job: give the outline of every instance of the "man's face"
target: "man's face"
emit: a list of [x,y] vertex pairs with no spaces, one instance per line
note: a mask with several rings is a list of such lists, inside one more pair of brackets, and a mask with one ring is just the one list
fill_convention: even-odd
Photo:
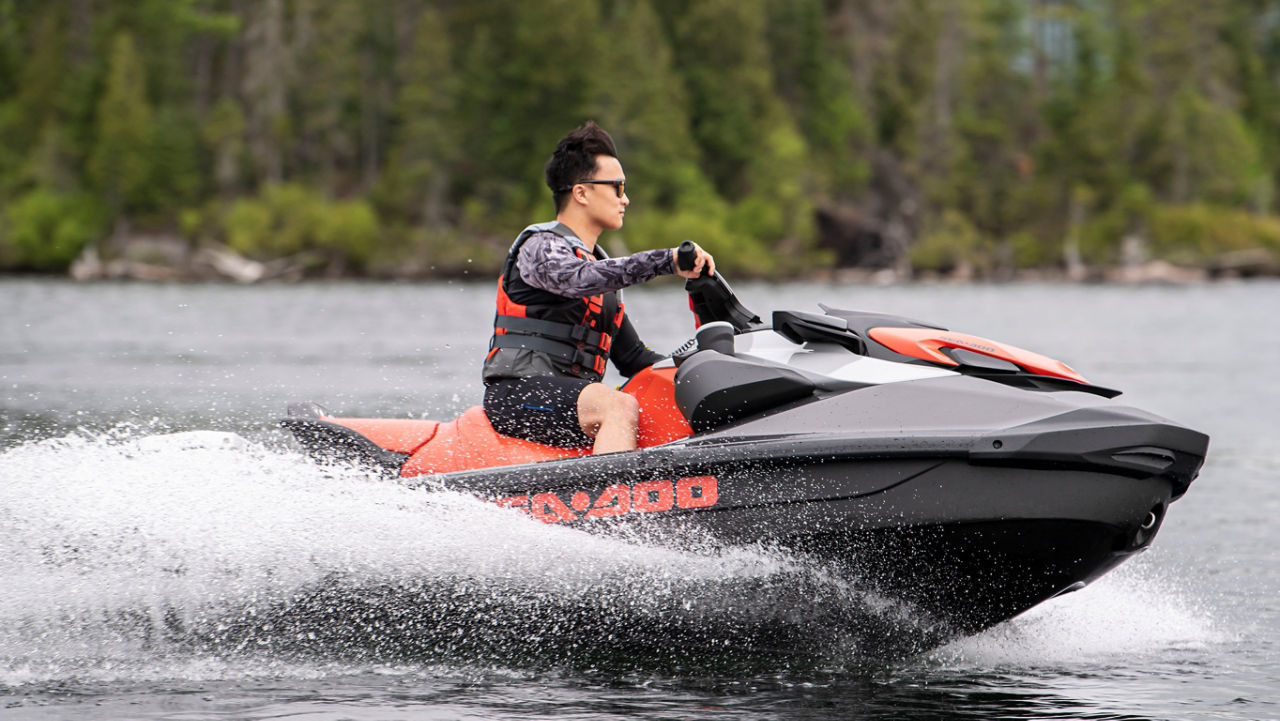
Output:
[[[604,229],[616,230],[622,227],[626,209],[630,202],[623,187],[607,184],[583,184],[588,202],[586,209],[592,220]],[[626,176],[618,159],[611,156],[601,155],[596,157],[597,169],[590,180],[624,181]]]

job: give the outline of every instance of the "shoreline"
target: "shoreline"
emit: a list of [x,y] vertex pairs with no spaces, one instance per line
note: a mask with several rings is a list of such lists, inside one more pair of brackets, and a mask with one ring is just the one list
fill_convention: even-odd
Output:
[[[905,285],[1015,285],[1019,284],[1188,286],[1247,281],[1268,281],[1280,279],[1280,272],[1236,272],[1179,266],[1157,261],[1139,266],[1110,266],[1089,268],[1084,274],[1074,275],[1060,269],[1023,269],[999,275],[927,272],[903,273],[882,269],[850,268],[819,269],[806,273],[782,276],[747,275],[733,280],[744,283],[814,283],[839,285],[850,284],[880,286]],[[481,271],[446,274],[338,273],[309,274],[290,272],[241,274],[190,272],[176,267],[128,262],[93,275],[45,272],[0,272],[0,280],[29,279],[63,281],[80,284],[114,283],[169,284],[279,285],[358,282],[380,283],[492,282],[498,271],[487,273]]]
[[[101,249],[97,243],[84,248],[65,270],[0,272],[0,277],[63,277],[78,282],[121,281],[169,283],[220,283],[243,284],[327,281],[421,282],[496,279],[501,269],[490,259],[438,268],[425,259],[395,264],[382,260],[357,271],[338,257],[322,257],[313,252],[302,252],[267,260],[255,260],[219,243],[193,244],[168,234],[135,234],[122,246]],[[1222,281],[1280,278],[1280,254],[1260,247],[1217,254],[1178,263],[1137,252],[1109,265],[1053,265],[1024,268],[991,268],[963,261],[941,270],[913,267],[905,260],[888,267],[818,267],[790,273],[729,273],[736,281],[773,283],[802,282],[869,285],[1046,283],[1144,285],[1189,285]]]
[[[493,281],[501,270],[477,266],[443,272],[418,264],[353,272],[341,263],[318,264],[315,258],[305,253],[264,261],[254,260],[221,245],[204,244],[196,248],[161,237],[136,241],[120,256],[104,260],[95,245],[85,249],[65,271],[0,271],[0,278],[63,278],[76,282],[115,281],[157,283],[293,284],[302,282],[347,281],[394,282]],[[862,285],[1050,283],[1069,284],[1165,285],[1176,286],[1240,280],[1280,278],[1280,260],[1264,248],[1217,255],[1198,264],[1176,264],[1163,259],[1139,260],[1108,265],[981,270],[965,263],[944,271],[913,268],[906,264],[885,268],[854,267],[816,268],[794,274],[733,274],[737,281],[774,283],[801,282]]]

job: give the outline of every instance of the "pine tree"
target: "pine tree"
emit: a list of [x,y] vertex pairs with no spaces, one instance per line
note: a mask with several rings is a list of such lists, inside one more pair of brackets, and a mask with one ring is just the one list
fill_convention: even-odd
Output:
[[494,0],[470,3],[459,18],[471,33],[457,38],[465,49],[460,67],[459,126],[465,131],[461,144],[471,182],[463,189],[472,196],[467,221],[504,237],[516,226],[550,210],[550,195],[542,179],[542,169],[556,140],[588,118],[603,35],[598,6],[594,0],[546,0],[542,2],[511,4]]
[[241,41],[243,48],[243,68],[240,81],[245,103],[246,141],[252,165],[260,182],[279,183],[284,179],[285,169],[283,145],[293,131],[287,111],[287,96],[294,69],[293,59],[285,40],[285,9],[283,0],[263,0],[249,5],[244,9],[245,27]]
[[362,47],[370,33],[364,4],[359,0],[327,0],[323,2],[300,2],[295,8],[292,56],[296,59],[296,80],[291,86],[294,98],[297,141],[294,161],[304,177],[312,178],[329,197],[344,195],[356,184],[355,178],[360,169],[362,128],[361,107],[367,79],[363,67]]
[[933,168],[937,176],[927,179],[938,197],[947,199],[943,204],[956,206],[988,237],[1004,240],[1027,221],[1027,207],[1024,196],[1029,188],[1030,170],[1027,164],[1035,138],[1039,135],[1039,112],[1035,106],[1032,67],[1014,60],[1031,56],[1030,39],[1025,30],[1029,23],[1022,0],[1002,0],[969,5],[970,14],[953,16],[949,20],[965,24],[959,31],[967,35],[958,79],[960,95],[956,100],[954,138],[941,141],[954,147],[954,164]]
[[14,0],[0,0],[0,99],[8,98],[16,92],[21,53],[18,14],[14,6]]
[[105,88],[97,110],[97,136],[88,167],[92,180],[116,214],[117,220],[123,220],[126,214],[144,201],[152,166],[153,113],[147,95],[145,71],[131,35],[121,31],[113,40]]
[[727,197],[744,197],[752,191],[750,167],[755,164],[773,124],[779,123],[780,105],[773,93],[773,81],[765,36],[766,18],[763,0],[698,0],[689,4],[678,20],[675,44],[679,65],[689,91],[690,109],[694,136],[704,153],[705,168],[719,192]]
[[[66,72],[65,54],[66,35],[56,8],[49,8],[37,16],[33,22],[31,49],[19,73],[0,79],[0,88],[7,88],[8,92],[0,93],[0,188],[11,187],[49,179],[38,168],[44,165],[39,159],[47,154],[32,151],[62,136],[59,102],[63,76]],[[15,13],[12,7],[0,6],[0,41],[3,45],[0,63],[18,71],[20,52],[18,28],[10,25]]]
[[428,7],[417,17],[411,43],[398,65],[399,94],[394,110],[397,122],[387,173],[387,182],[396,188],[396,211],[411,221],[439,227],[446,223],[451,173],[456,160],[459,135],[456,116],[457,98],[457,79],[452,63],[452,49],[446,17],[438,9]]
[[828,36],[828,26],[820,0],[770,0],[769,9],[768,37],[774,71],[776,91],[792,111],[809,147],[814,166],[822,172],[817,182],[825,194],[838,197],[853,195],[867,178],[868,166],[864,154],[871,138],[868,119],[856,96],[853,77],[831,46]]
[[1280,16],[1276,15],[1277,6],[1273,0],[1246,0],[1230,5],[1223,36],[1232,58],[1241,96],[1240,111],[1258,142],[1261,164],[1269,170],[1269,181],[1253,204],[1256,210],[1266,212],[1272,205],[1271,195],[1280,181],[1280,76]]
[[611,40],[603,47],[593,106],[597,109],[592,113],[614,138],[634,186],[628,194],[642,205],[670,209],[679,204],[705,204],[713,201],[713,190],[698,166],[699,154],[691,133],[689,117],[686,113],[686,94],[673,67],[673,53],[648,0],[638,0],[617,6],[605,29]]

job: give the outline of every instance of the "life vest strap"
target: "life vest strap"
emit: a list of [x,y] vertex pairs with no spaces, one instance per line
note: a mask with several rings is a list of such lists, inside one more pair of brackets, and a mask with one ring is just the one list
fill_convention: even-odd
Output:
[[606,363],[605,356],[590,347],[578,348],[566,342],[538,336],[510,333],[505,333],[492,338],[490,348],[516,348],[536,351],[557,357],[574,365],[592,369],[599,373]]
[[575,343],[582,343],[588,346],[599,347],[603,350],[608,350],[609,336],[600,332],[592,330],[583,325],[563,323],[519,316],[499,314],[495,318],[495,327],[511,333],[545,336],[554,340],[571,339]]

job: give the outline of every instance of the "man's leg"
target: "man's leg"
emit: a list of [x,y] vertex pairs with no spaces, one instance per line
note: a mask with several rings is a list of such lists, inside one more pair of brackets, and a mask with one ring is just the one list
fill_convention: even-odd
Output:
[[578,398],[577,406],[579,423],[586,434],[594,439],[593,453],[598,454],[637,449],[638,440],[639,406],[634,396],[610,388],[600,383],[593,383],[583,388]]

